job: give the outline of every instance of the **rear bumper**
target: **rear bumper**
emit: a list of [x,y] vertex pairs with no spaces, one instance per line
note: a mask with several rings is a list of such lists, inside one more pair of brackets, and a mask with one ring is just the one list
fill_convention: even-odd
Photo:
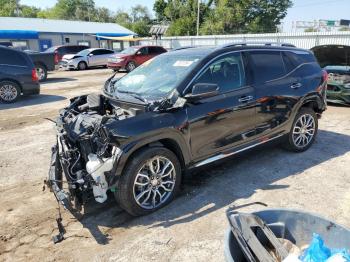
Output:
[[38,83],[34,83],[35,82],[31,83],[26,83],[22,85],[22,91],[23,95],[31,95],[40,94],[40,84]]

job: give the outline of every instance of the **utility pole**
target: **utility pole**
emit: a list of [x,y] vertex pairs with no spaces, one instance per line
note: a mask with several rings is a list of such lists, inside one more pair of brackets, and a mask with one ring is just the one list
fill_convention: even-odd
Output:
[[200,8],[200,0],[198,0],[197,5],[197,37],[199,34],[199,22]]
[[16,0],[16,8],[15,12],[17,17],[21,16],[20,15],[19,4],[19,0]]

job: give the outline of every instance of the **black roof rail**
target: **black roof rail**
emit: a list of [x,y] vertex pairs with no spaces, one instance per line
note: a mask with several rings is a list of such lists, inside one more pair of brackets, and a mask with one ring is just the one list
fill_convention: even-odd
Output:
[[194,48],[197,46],[182,46],[184,47],[180,47],[172,49],[170,50],[172,51],[182,50],[185,49]]
[[236,43],[230,43],[222,45],[218,47],[219,49],[224,48],[232,47],[237,46],[253,46],[257,45],[268,46],[274,46],[291,47],[297,47],[294,45],[289,43],[277,42],[238,42]]

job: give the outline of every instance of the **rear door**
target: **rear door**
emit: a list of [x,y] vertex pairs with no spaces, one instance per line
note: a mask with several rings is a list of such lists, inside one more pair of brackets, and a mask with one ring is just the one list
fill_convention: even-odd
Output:
[[20,82],[21,86],[27,82],[32,82],[31,72],[34,66],[27,54],[19,52],[18,51],[5,48],[0,48],[0,81],[4,79],[13,79]]
[[218,85],[220,93],[216,96],[204,99],[194,104],[189,104],[187,109],[190,127],[192,155],[196,161],[201,160],[220,152],[224,152],[238,146],[248,142],[255,138],[255,96],[253,87],[248,85],[244,59],[240,52],[233,52],[218,57],[204,69],[200,75],[195,80],[188,90],[192,90],[193,85],[199,83],[214,83]]
[[98,65],[101,66],[106,66],[108,62],[108,58],[113,54],[114,54],[114,51],[106,49],[101,49],[100,52],[98,59]]
[[303,84],[302,79],[292,72],[294,67],[288,67],[285,63],[285,53],[279,50],[259,50],[257,51],[249,51],[250,63],[252,68],[253,78],[253,85],[256,91],[256,122],[256,131],[258,136],[264,136],[276,132],[280,132],[285,128],[287,120],[290,118],[292,111],[299,98]]

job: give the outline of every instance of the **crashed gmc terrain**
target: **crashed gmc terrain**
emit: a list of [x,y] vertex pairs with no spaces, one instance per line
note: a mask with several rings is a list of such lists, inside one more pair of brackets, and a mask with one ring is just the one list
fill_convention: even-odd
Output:
[[205,165],[273,140],[279,140],[289,149],[296,152],[307,150],[313,144],[318,128],[318,119],[326,108],[325,93],[327,74],[320,68],[311,52],[295,48],[289,44],[232,44],[214,48],[184,48],[163,54],[145,63],[120,79],[111,77],[106,83],[101,94],[94,94],[72,98],[69,106],[61,110],[56,123],[57,135],[57,142],[52,149],[52,158],[48,182],[58,201],[66,207],[73,207],[78,210],[91,197],[101,203],[107,200],[107,191],[113,192],[119,205],[132,215],[144,215],[162,207],[171,201],[179,190],[182,176],[187,170]]

